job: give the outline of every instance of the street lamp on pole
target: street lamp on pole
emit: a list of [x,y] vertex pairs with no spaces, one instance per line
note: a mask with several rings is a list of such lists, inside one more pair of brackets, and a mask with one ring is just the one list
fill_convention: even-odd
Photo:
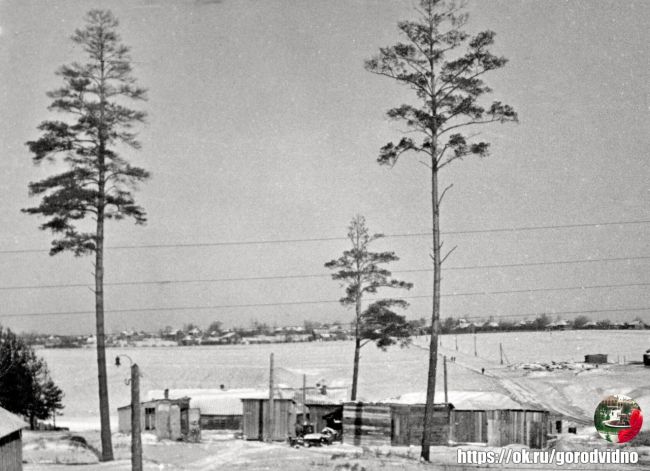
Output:
[[128,358],[131,368],[131,378],[126,382],[131,385],[131,433],[132,437],[131,444],[131,453],[132,471],[142,471],[142,452],[141,429],[141,417],[140,396],[139,377],[140,379],[139,366],[127,355],[121,354],[115,357],[115,364],[118,368],[121,364],[120,357]]

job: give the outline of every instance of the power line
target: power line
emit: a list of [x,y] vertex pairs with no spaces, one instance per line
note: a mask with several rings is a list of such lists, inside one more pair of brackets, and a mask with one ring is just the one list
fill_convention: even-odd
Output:
[[[207,310],[227,309],[261,307],[272,307],[302,305],[328,304],[339,303],[339,300],[306,300],[304,301],[295,301],[264,303],[235,304],[223,305],[187,306],[130,308],[105,310],[104,313],[121,313],[144,312]],[[619,312],[642,311],[650,310],[650,306],[645,307],[635,307],[592,310],[574,311],[559,311],[532,313],[508,316],[494,316],[501,318],[538,316],[544,314],[550,315],[569,314],[595,313],[606,312]],[[58,311],[56,312],[43,312],[16,314],[3,314],[0,318],[23,317],[62,316],[95,314],[95,311]],[[402,296],[397,298],[404,299],[427,298],[431,295],[423,295],[419,296]],[[490,316],[485,316],[465,317],[466,318],[484,318]],[[367,301],[374,301],[374,298]]]
[[484,295],[490,295],[513,294],[520,293],[541,292],[564,291],[576,290],[597,289],[612,288],[633,287],[650,286],[650,283],[627,283],[625,284],[618,284],[581,286],[559,287],[524,289],[514,290],[492,291],[485,291],[454,293],[448,293],[440,295],[443,297],[467,296]]
[[[235,282],[315,278],[329,278],[332,274],[317,274],[275,275],[246,277],[235,277],[192,279],[145,280],[139,281],[105,282],[103,286],[125,286],[148,285],[183,284],[200,283]],[[510,268],[514,267],[560,265],[602,262],[613,262],[643,260],[649,260],[650,256],[635,256],[633,257],[593,258],[581,259],[516,263],[508,264],[475,265],[471,266],[454,266],[443,268],[444,271],[479,269]],[[0,287],[0,291],[17,290],[75,288],[88,287],[93,283],[67,283],[65,284],[35,285],[9,286]],[[433,272],[432,268],[396,270],[392,273],[406,273]]]
[[[108,246],[106,249],[119,250],[182,248],[213,247],[222,246],[236,246],[282,244],[338,241],[347,240],[347,237],[316,237],[312,238],[280,239],[265,239],[246,241],[231,241],[196,243],[154,244]],[[500,228],[448,231],[442,231],[441,235],[460,235],[490,233],[506,233],[543,230],[566,229],[613,226],[648,224],[650,220],[635,220],[633,221],[610,221],[594,223],[536,226],[523,226]],[[385,238],[402,238],[431,236],[431,232],[385,234]],[[14,250],[0,250],[0,254],[43,253],[44,249],[16,249]]]

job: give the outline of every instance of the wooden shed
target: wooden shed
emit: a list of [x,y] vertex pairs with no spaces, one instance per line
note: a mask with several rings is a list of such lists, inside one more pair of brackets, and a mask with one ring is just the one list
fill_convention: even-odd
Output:
[[[178,399],[156,399],[141,403],[141,426],[142,432],[149,432],[154,434],[160,439],[183,440],[198,441],[200,437],[200,410],[195,408],[190,408],[190,398],[186,397]],[[118,408],[118,431],[127,434],[131,433],[131,404]]]
[[[243,410],[242,426],[243,430],[243,434],[247,440],[264,440],[269,435],[267,428],[270,422],[269,407],[269,398],[242,398]],[[296,431],[296,407],[293,399],[281,398],[274,398],[273,412],[273,429],[270,435],[271,440],[278,441],[285,441],[289,437],[295,437]]]
[[21,419],[0,407],[0,470],[5,471],[22,471],[22,430],[26,425]]
[[305,404],[308,410],[309,423],[314,426],[314,431],[318,432],[322,431],[326,426],[342,432],[343,406],[342,402],[319,397],[307,397]]
[[458,443],[488,443],[487,428],[487,414],[485,410],[454,410],[451,416],[451,441]]
[[585,355],[585,363],[596,364],[606,364],[608,361],[608,355],[606,354],[589,354]]
[[237,395],[223,395],[209,395],[193,397],[190,403],[192,407],[200,410],[200,425],[202,430],[242,430],[242,416],[243,412],[241,398]]
[[[392,436],[391,444],[396,446],[421,445],[424,425],[424,404],[391,404],[392,424],[391,436]],[[432,445],[447,445],[450,439],[450,418],[453,408],[452,404],[434,404],[434,411]]]
[[390,404],[380,403],[349,402],[344,404],[343,413],[343,430],[342,441],[349,444],[371,446],[380,446],[391,445],[391,424],[392,424]]
[[[343,415],[343,442],[356,445],[377,446],[393,445],[397,446],[420,445],[422,440],[424,417],[424,404],[402,404],[349,402],[344,404]],[[450,435],[450,413],[453,408],[452,404],[436,404],[434,411],[434,428],[433,445],[447,445]]]
[[190,409],[200,409],[200,426],[202,430],[242,430],[243,405],[241,399],[248,398],[262,398],[265,392],[258,389],[228,389],[222,387],[218,389],[207,388],[152,390],[148,392],[148,399],[154,399],[166,396],[171,399],[190,398]]
[[529,410],[503,409],[501,410],[453,410],[451,416],[451,440],[457,443],[485,443],[490,446],[503,446],[511,444],[523,444],[533,448],[540,449],[545,447],[547,442],[549,432],[557,422],[552,420],[549,412],[542,410]]

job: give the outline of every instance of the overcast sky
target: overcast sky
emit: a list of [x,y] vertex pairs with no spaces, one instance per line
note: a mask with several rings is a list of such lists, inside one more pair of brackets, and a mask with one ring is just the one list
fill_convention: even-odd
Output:
[[[354,0],[169,0],[38,0],[0,1],[0,142],[2,153],[0,180],[0,323],[18,330],[83,333],[93,331],[92,259],[48,254],[51,235],[38,230],[39,219],[19,212],[38,201],[28,197],[27,184],[54,172],[55,166],[34,167],[24,142],[37,137],[38,122],[56,116],[47,111],[47,91],[61,85],[54,72],[60,65],[85,58],[69,37],[91,7],[110,8],[118,18],[123,41],[131,47],[136,78],[148,89],[148,122],[139,129],[143,150],[125,156],[154,174],[136,196],[148,213],[148,225],[139,228],[126,221],[108,224],[106,244],[113,248],[106,252],[106,302],[108,330],[148,329],[221,320],[226,326],[247,325],[255,320],[273,325],[302,324],[303,320],[349,321],[352,313],[335,303],[343,291],[322,266],[346,248],[345,240],[226,245],[214,243],[342,238],[353,214],[364,214],[373,233],[418,234],[431,230],[428,169],[407,157],[391,170],[375,164],[379,147],[399,135],[400,126],[386,119],[385,110],[412,99],[408,91],[363,69],[363,61],[400,38],[395,23],[412,15],[412,1]],[[650,322],[650,225],[649,115],[650,76],[650,1],[545,1],[487,0],[469,2],[471,32],[488,28],[498,32],[494,51],[511,59],[504,69],[486,77],[495,98],[513,105],[520,114],[520,125],[496,125],[479,130],[493,145],[489,159],[458,162],[443,171],[442,185],[455,184],[442,205],[442,232],[587,224],[583,227],[445,234],[445,247],[459,246],[447,261],[443,281],[442,317],[478,317],[613,310],[586,314],[593,318],[632,319],[638,315]],[[375,248],[395,250],[402,260],[393,266],[399,276],[414,283],[408,318],[430,317],[431,278],[430,267],[430,238],[416,236],[385,238]],[[319,277],[179,283],[178,281],[323,274]],[[592,223],[637,222],[596,227]]]

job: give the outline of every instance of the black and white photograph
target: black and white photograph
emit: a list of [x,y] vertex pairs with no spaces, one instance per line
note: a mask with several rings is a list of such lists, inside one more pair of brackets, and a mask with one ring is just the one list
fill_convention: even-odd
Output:
[[0,0],[0,471],[177,471],[246,470],[321,471],[526,469],[623,470],[650,469],[650,374],[650,4],[646,0]]

